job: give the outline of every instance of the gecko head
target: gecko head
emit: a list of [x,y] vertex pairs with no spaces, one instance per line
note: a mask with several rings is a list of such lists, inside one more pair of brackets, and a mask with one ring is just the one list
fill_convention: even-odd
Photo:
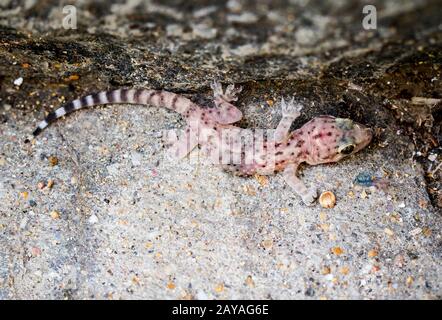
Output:
[[361,124],[354,122],[350,119],[336,118],[336,126],[341,132],[340,138],[336,142],[336,161],[353,154],[361,150],[367,146],[371,142],[373,135],[373,130]]
[[311,158],[310,163],[319,163],[336,162],[357,152],[363,149],[371,142],[373,135],[373,131],[369,128],[361,124],[355,122],[350,119],[329,117],[319,118],[323,120],[323,125],[319,129],[319,134],[315,133],[311,138],[312,146],[310,157]]

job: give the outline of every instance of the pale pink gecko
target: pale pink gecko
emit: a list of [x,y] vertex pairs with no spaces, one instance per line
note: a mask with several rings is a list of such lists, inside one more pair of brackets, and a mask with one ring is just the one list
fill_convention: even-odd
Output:
[[69,102],[47,116],[33,133],[35,137],[54,120],[81,108],[105,104],[124,103],[149,105],[170,109],[183,115],[188,124],[182,136],[172,146],[173,153],[179,158],[184,157],[199,144],[215,162],[222,163],[224,169],[239,175],[249,176],[254,174],[267,175],[282,171],[285,180],[302,199],[305,204],[311,205],[317,197],[317,188],[308,189],[296,175],[298,166],[304,162],[313,165],[336,162],[366,147],[372,139],[372,130],[349,119],[321,116],[312,119],[299,129],[289,132],[292,122],[300,115],[301,105],[294,103],[293,99],[287,103],[282,98],[280,104],[283,116],[274,133],[270,138],[254,136],[245,143],[240,142],[247,129],[241,129],[230,124],[242,119],[242,112],[230,103],[237,100],[236,95],[242,90],[230,84],[224,92],[220,83],[214,82],[211,86],[214,92],[215,108],[202,108],[183,96],[166,91],[142,89],[121,89],[94,94]]

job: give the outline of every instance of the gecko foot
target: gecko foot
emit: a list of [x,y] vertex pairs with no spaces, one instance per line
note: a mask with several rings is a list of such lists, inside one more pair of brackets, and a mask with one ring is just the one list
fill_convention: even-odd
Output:
[[210,84],[213,91],[213,94],[215,98],[220,98],[225,101],[228,102],[236,101],[238,99],[237,96],[242,90],[242,87],[235,87],[235,86],[231,84],[227,86],[226,90],[224,91],[220,82],[216,81]]
[[314,205],[314,203],[318,195],[316,189],[311,189],[305,194],[304,194],[301,196],[303,201],[305,205],[310,206]]
[[301,109],[302,111],[303,106],[300,104],[295,102],[294,97],[292,97],[292,99],[287,102],[282,97],[279,104],[282,110],[282,113],[283,117],[297,118],[300,114]]

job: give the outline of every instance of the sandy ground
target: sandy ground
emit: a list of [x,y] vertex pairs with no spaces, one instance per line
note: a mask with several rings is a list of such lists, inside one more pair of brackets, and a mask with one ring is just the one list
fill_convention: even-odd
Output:
[[[377,3],[381,16],[379,33],[360,31],[360,14],[350,6],[322,2],[307,9],[294,0],[292,7],[243,6],[235,0],[222,7],[211,4],[179,8],[148,1],[143,17],[140,2],[127,0],[124,4],[80,6],[79,29],[74,33],[57,29],[61,13],[44,2],[25,1],[17,12],[10,1],[2,1],[6,15],[0,17],[0,260],[0,299],[295,299],[440,299],[442,295],[442,217],[436,201],[430,202],[426,168],[416,161],[418,131],[426,126],[431,129],[437,110],[412,104],[412,96],[436,98],[440,87],[440,36],[437,32],[436,2],[423,1],[423,6]],[[331,190],[338,200],[333,209],[304,205],[279,176],[238,178],[202,161],[194,151],[187,160],[176,161],[167,157],[161,135],[162,131],[184,126],[181,117],[168,111],[133,105],[107,106],[82,111],[57,122],[36,139],[26,140],[40,119],[64,101],[101,89],[121,87],[155,87],[181,92],[203,104],[210,100],[209,81],[214,79],[245,85],[238,104],[245,116],[242,127],[274,128],[281,115],[273,103],[281,96],[296,95],[305,105],[305,114],[295,123],[297,127],[312,117],[324,113],[349,117],[377,129],[376,138],[368,148],[338,164],[304,167],[300,174],[308,186],[316,185],[320,191]],[[362,172],[384,179],[384,188],[359,187],[353,181]],[[421,157],[433,157],[433,168],[440,162],[435,150],[422,152]],[[297,12],[304,12],[304,19],[295,19]],[[409,134],[409,127],[416,129],[416,135]],[[24,78],[19,86],[13,81]]]

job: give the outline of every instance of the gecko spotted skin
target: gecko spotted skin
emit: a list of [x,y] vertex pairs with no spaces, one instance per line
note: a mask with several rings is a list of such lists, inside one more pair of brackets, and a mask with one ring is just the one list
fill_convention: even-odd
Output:
[[256,174],[269,175],[282,171],[285,181],[302,199],[305,204],[312,205],[317,197],[316,188],[307,188],[296,174],[299,165],[304,162],[313,165],[335,162],[355,153],[367,146],[372,138],[372,130],[349,119],[321,116],[314,118],[298,129],[290,132],[291,123],[300,115],[301,105],[295,103],[293,99],[287,102],[282,99],[279,104],[282,109],[282,118],[274,133],[270,135],[258,135],[247,129],[242,129],[232,125],[242,118],[242,112],[230,102],[236,101],[236,95],[242,90],[230,84],[224,92],[220,83],[214,82],[211,86],[214,92],[215,108],[203,108],[182,96],[168,91],[141,89],[121,89],[99,92],[68,103],[51,113],[41,122],[33,133],[35,137],[51,123],[57,119],[84,107],[107,104],[123,103],[148,105],[170,109],[182,115],[188,124],[179,139],[170,136],[171,145],[170,150],[176,158],[182,158],[199,145],[212,162],[220,164],[224,169],[237,175],[248,176]]

